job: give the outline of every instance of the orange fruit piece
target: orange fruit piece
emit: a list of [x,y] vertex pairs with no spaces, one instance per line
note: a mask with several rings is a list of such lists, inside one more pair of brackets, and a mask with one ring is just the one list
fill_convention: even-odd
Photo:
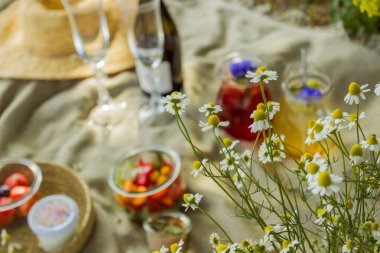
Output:
[[162,184],[168,180],[168,177],[166,175],[162,175],[162,173],[158,178],[156,182],[158,184],[156,185],[161,185]]
[[167,176],[169,175],[171,171],[171,167],[167,165],[165,165],[161,167],[160,172],[162,175],[166,175]]
[[128,180],[126,180],[123,184],[123,189],[130,192],[135,192],[136,190],[136,186],[132,181]]
[[157,171],[155,171],[151,173],[150,177],[150,181],[152,182],[156,182],[158,178],[160,175],[161,174]]

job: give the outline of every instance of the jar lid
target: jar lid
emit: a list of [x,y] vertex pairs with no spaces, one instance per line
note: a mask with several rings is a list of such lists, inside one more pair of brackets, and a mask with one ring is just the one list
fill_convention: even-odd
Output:
[[36,202],[30,211],[28,215],[28,223],[32,231],[38,235],[43,236],[50,237],[63,235],[71,231],[76,226],[78,219],[78,207],[75,201],[69,197],[64,195],[50,195]]

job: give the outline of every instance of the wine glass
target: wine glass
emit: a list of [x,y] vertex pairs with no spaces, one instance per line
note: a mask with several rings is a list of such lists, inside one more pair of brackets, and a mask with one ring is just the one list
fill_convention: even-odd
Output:
[[157,88],[160,84],[160,65],[163,59],[164,47],[164,34],[160,6],[160,0],[148,0],[140,1],[137,5],[124,0],[119,1],[124,12],[128,35],[127,36],[129,45],[134,56],[137,61],[152,71],[147,72],[152,83],[152,90],[149,101],[141,105],[138,116],[140,125],[147,127],[163,126],[172,121],[172,117],[164,111],[164,108],[160,102],[161,95]]
[[110,36],[107,23],[106,16],[103,10],[102,4],[102,0],[88,0],[84,1],[72,0],[61,0],[68,16],[75,48],[78,54],[85,63],[93,68],[94,74],[98,89],[98,96],[97,105],[90,114],[89,119],[89,124],[104,127],[109,130],[114,126],[120,123],[124,118],[127,105],[126,101],[118,102],[113,101],[105,85],[107,77],[104,71],[106,52],[109,45]]

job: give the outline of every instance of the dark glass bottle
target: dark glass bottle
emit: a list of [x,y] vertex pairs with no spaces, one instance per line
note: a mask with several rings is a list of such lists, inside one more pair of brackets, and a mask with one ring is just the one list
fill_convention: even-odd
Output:
[[[163,59],[160,65],[160,84],[157,88],[162,96],[169,94],[174,91],[178,91],[182,89],[183,80],[182,77],[181,52],[180,41],[176,26],[171,17],[165,6],[164,2],[161,0],[160,5],[163,25],[164,35],[164,52]],[[136,67],[138,74],[140,86],[143,92],[148,95],[151,93],[153,83],[149,76],[151,76],[150,70],[141,63],[137,62]]]

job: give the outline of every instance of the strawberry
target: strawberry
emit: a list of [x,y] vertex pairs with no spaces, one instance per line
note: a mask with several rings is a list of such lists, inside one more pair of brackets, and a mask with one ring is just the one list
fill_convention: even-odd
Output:
[[28,185],[28,181],[26,177],[23,174],[19,173],[14,173],[7,177],[4,183],[6,185],[10,188],[12,188],[16,186],[26,186]]
[[11,189],[10,193],[10,197],[12,200],[16,200],[20,198],[21,198],[29,192],[30,192],[30,187],[28,186],[16,186],[12,188]]
[[144,186],[148,187],[150,183],[150,175],[153,173],[154,169],[154,165],[151,163],[141,162],[141,160],[140,159],[139,165],[136,169],[138,173],[134,182],[137,185]]
[[16,215],[20,217],[26,217],[28,214],[33,205],[37,202],[39,198],[39,194],[37,192],[32,198],[22,205],[17,208]]
[[[14,215],[15,211],[14,209],[10,209],[12,210],[4,211],[0,212],[0,227],[5,227],[10,225],[14,219]],[[6,197],[0,197],[0,206],[5,205],[7,205],[11,203],[12,201],[10,198]]]

